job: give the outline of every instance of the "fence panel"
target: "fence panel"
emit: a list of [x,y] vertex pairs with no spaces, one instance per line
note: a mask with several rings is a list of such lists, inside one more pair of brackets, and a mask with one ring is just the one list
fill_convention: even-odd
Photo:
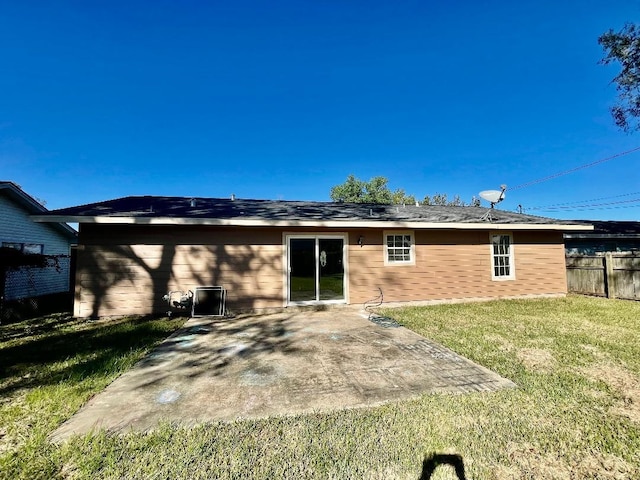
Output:
[[568,292],[624,299],[640,300],[640,255],[608,252],[604,255],[595,256],[573,255],[566,257],[567,279]]
[[566,257],[567,277],[568,292],[591,295],[602,296],[608,296],[605,287],[606,282],[605,273],[604,257],[594,256],[579,256]]

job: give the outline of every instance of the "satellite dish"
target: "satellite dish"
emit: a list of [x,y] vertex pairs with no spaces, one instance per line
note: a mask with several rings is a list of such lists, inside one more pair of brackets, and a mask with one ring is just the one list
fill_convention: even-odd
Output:
[[487,190],[479,193],[479,196],[483,199],[489,202],[493,205],[500,202],[504,197],[504,191],[498,190]]
[[[483,199],[487,201],[491,204],[491,209],[493,209],[496,204],[502,201],[505,197],[505,192],[508,187],[504,184],[500,186],[501,190],[487,190],[479,192],[479,196]],[[480,219],[485,220],[492,221],[490,210]]]

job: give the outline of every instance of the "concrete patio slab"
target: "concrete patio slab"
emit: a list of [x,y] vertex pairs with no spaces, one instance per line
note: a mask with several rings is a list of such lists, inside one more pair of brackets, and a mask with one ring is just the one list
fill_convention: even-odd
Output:
[[209,421],[253,418],[374,405],[413,397],[426,393],[446,392],[451,393],[486,392],[514,386],[512,382],[403,327],[370,322],[365,315],[350,309],[317,312],[294,312],[224,319],[209,317],[190,319],[181,330],[172,335],[135,366],[97,395],[52,435],[52,441],[62,441],[72,435],[103,428],[110,431],[149,430],[166,421],[187,426]]

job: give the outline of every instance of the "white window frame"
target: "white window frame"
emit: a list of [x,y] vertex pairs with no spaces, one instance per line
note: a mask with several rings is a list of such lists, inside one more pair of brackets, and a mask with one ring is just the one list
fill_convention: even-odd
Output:
[[[491,277],[493,281],[504,281],[515,280],[515,262],[514,249],[513,234],[510,232],[490,232],[489,239]],[[508,237],[509,249],[508,253],[496,253],[494,250],[494,237]],[[500,258],[500,257],[508,259],[508,264],[509,274],[500,274],[496,275],[496,258]],[[506,265],[498,265],[497,268],[504,268]]]
[[[413,230],[383,230],[383,241],[384,263],[385,266],[411,266],[415,265],[415,235]],[[389,254],[388,237],[391,236],[410,236],[409,260],[389,260]],[[393,248],[407,248],[402,246],[392,247]]]

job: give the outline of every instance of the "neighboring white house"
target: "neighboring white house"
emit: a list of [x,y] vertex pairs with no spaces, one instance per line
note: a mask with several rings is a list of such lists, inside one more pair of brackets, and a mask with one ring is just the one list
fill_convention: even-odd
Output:
[[59,271],[55,268],[26,268],[11,272],[7,276],[4,292],[0,293],[8,301],[70,291],[70,253],[71,245],[77,242],[77,232],[65,223],[54,223],[48,224],[32,222],[30,215],[47,212],[46,208],[15,184],[8,181],[0,181],[0,246],[18,249],[25,253],[32,253],[50,255],[62,255],[59,259]]

